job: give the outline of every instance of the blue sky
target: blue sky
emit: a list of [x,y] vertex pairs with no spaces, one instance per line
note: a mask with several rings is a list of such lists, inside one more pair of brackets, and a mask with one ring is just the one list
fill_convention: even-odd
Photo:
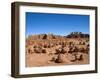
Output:
[[25,34],[26,36],[30,35],[39,34],[45,34],[52,33],[56,35],[63,35],[63,36],[67,35],[71,32],[80,31],[78,32],[88,33],[89,35],[89,15],[83,15],[67,14],[58,14],[44,13],[40,13],[26,12],[26,34]]

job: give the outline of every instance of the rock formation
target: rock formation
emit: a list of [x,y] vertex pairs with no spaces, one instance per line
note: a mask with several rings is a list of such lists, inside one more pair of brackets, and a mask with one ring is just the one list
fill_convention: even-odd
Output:
[[70,64],[85,64],[89,63],[89,34],[84,34],[80,32],[73,32],[69,34],[70,35],[64,36],[50,34],[46,34],[32,35],[27,37],[26,40],[26,65],[27,67],[34,66],[52,65],[67,64],[65,65]]

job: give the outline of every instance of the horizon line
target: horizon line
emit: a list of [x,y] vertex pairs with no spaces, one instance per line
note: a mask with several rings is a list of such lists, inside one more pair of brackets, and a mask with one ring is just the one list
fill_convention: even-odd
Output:
[[[40,33],[36,34],[38,33],[34,34],[30,34],[26,35],[26,37],[34,35],[38,35],[45,34],[50,35],[48,34],[52,35],[50,34],[54,35],[61,36],[67,36],[73,32],[71,32],[69,33],[65,35],[66,34],[61,34],[49,33]],[[84,34],[88,34],[89,36],[89,33],[83,32],[80,33]]]

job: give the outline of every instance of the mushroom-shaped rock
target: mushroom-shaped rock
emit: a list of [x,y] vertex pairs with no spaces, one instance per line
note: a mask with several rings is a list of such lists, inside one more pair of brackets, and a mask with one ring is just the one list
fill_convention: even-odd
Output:
[[64,62],[63,57],[63,55],[62,54],[58,54],[57,59],[56,58],[55,63],[63,63]]
[[76,59],[80,61],[83,60],[83,53],[78,52],[77,54],[76,52]]

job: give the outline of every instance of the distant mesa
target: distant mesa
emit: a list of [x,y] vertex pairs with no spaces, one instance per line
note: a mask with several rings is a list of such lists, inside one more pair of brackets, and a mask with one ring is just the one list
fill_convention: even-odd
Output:
[[43,39],[55,39],[68,38],[89,38],[89,34],[85,34],[81,32],[71,32],[71,33],[65,36],[58,35],[50,34],[44,34],[32,35],[28,36],[28,39],[34,39],[32,40]]
[[65,37],[70,38],[89,38],[89,34],[85,34],[81,32],[71,32],[70,34]]

